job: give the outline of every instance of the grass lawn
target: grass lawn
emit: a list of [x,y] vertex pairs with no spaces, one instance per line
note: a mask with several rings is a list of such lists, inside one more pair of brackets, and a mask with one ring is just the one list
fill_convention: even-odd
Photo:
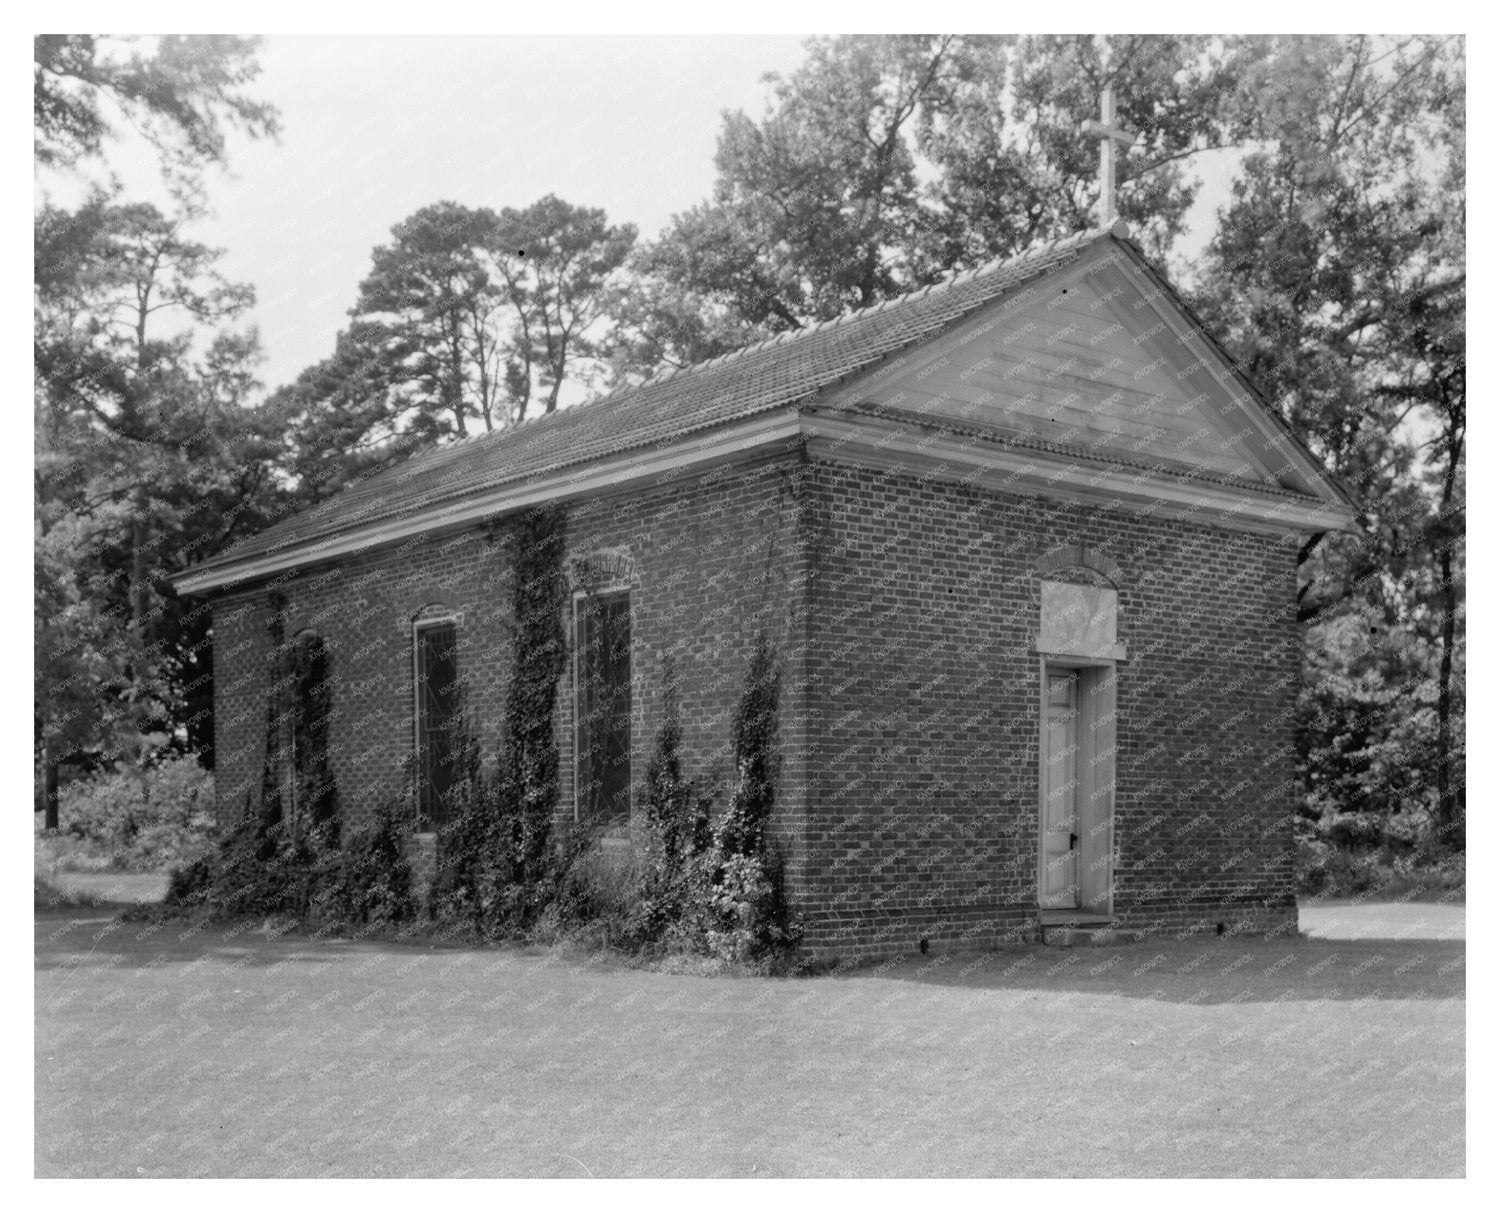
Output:
[[841,976],[775,980],[679,976],[520,950],[465,950],[267,937],[253,929],[113,922],[105,910],[39,913],[36,940],[36,1174],[47,1176],[413,1175],[640,1176],[1462,1175],[1464,1171],[1464,950],[1461,906],[1321,906],[1304,923],[1315,937],[1274,942],[1219,939],[1066,950],[1028,947],[993,953],[921,958]]

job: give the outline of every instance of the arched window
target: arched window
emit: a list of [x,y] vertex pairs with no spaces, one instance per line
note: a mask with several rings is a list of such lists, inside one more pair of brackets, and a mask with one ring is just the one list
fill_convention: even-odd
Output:
[[575,819],[606,827],[621,827],[629,824],[631,784],[631,627],[630,594],[627,588],[615,587],[599,593],[579,592],[574,596],[575,669]]
[[412,622],[413,703],[413,736],[416,788],[417,832],[430,832],[445,824],[447,798],[456,780],[463,702],[458,646],[458,618],[454,613],[430,606],[417,613]]
[[567,572],[573,592],[574,819],[613,830],[629,825],[631,807],[632,755],[631,587],[635,578],[635,562],[628,548],[611,548],[575,556],[568,562]]
[[289,650],[291,703],[288,724],[290,780],[290,824],[294,833],[319,829],[329,844],[337,845],[339,838],[339,811],[337,791],[332,769],[330,743],[333,708],[332,658],[325,639],[313,631],[304,631],[293,637]]

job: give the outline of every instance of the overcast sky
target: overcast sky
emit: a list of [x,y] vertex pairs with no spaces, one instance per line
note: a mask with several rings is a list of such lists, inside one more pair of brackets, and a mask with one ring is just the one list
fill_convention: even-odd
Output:
[[[550,192],[573,203],[605,208],[612,222],[629,221],[653,238],[672,215],[707,196],[714,178],[712,160],[722,110],[740,108],[759,117],[767,92],[762,73],[791,70],[801,59],[801,38],[764,36],[571,38],[278,36],[265,39],[253,94],[280,107],[284,129],[280,142],[232,140],[229,172],[208,174],[209,202],[216,216],[199,230],[202,239],[226,249],[226,276],[253,284],[259,297],[254,314],[268,358],[260,374],[268,389],[292,381],[301,369],[330,353],[376,245],[388,241],[390,228],[422,206],[443,199],[473,206],[523,206]],[[128,141],[110,147],[109,163],[133,198],[154,193],[155,168],[147,150]],[[1207,237],[1214,204],[1225,196],[1220,167],[1200,164],[1207,188],[1192,217],[1196,229],[1179,250],[1193,252]],[[37,184],[65,203],[72,191],[66,182],[41,177]]]

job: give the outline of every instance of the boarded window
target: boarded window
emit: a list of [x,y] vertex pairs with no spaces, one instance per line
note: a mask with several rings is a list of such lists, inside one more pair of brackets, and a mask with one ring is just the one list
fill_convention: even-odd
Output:
[[444,823],[446,799],[454,780],[460,705],[455,622],[446,620],[419,624],[415,628],[415,711],[416,719],[418,832],[432,830]]
[[579,819],[598,825],[621,826],[628,824],[630,804],[631,697],[629,593],[617,593],[579,598],[575,605],[576,643],[576,802]]

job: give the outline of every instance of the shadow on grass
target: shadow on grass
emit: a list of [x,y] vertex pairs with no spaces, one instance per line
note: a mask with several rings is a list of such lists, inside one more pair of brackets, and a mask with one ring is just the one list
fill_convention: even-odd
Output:
[[290,962],[324,963],[337,953],[345,954],[354,949],[412,952],[413,946],[390,941],[353,941],[345,937],[318,937],[276,930],[266,920],[213,921],[170,918],[134,919],[120,914],[128,906],[106,904],[89,907],[61,908],[36,914],[35,964],[38,972],[92,966],[156,968],[171,964],[188,964],[216,959],[242,967]]
[[1171,937],[1104,947],[1055,948],[1032,945],[994,952],[914,957],[877,969],[849,974],[851,980],[872,975],[942,987],[1119,996],[1185,1004],[1464,999],[1465,993],[1465,943],[1460,940],[1420,939],[1194,939],[1178,940]]
[[[1138,998],[1181,1004],[1463,999],[1465,994],[1465,946],[1462,941],[1433,939],[1324,939],[1196,938],[1181,940],[1169,937],[1104,947],[1057,948],[1027,945],[992,951],[908,957],[803,979],[810,981],[903,981],[943,988]],[[264,922],[195,923],[178,920],[134,921],[119,919],[109,907],[38,914],[35,963],[39,972],[99,967],[155,968],[217,960],[243,969],[282,964],[323,964],[332,959],[381,952],[404,957],[434,949],[433,941],[356,940],[273,933]],[[508,945],[486,953],[546,956],[546,951]],[[581,961],[557,956],[558,967],[583,969]],[[660,973],[663,981],[693,979]]]

